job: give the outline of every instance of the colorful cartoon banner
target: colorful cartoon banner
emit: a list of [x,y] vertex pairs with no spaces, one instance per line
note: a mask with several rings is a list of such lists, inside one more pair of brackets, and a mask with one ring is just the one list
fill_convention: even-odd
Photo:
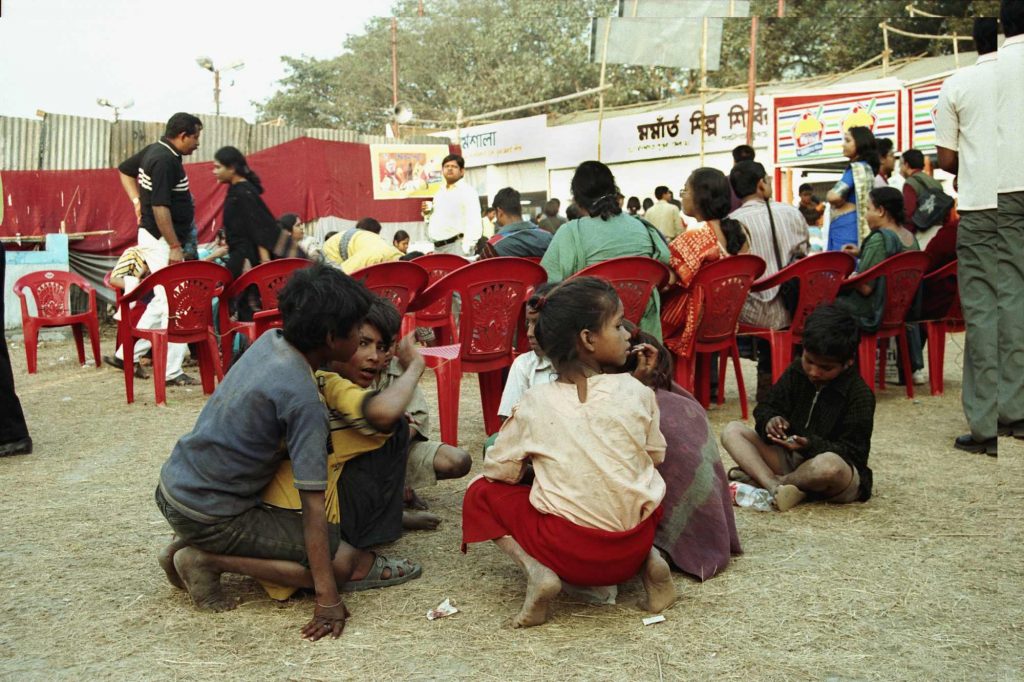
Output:
[[935,150],[935,136],[934,115],[940,91],[945,79],[909,88],[910,115],[911,117],[909,146],[927,153]]
[[877,138],[892,138],[899,147],[900,91],[891,91],[853,95],[821,95],[775,99],[775,162],[781,165],[793,165],[843,159],[842,146],[844,131],[851,127],[862,126],[869,127]]
[[419,198],[431,198],[443,183],[442,169],[442,160],[449,152],[449,145],[370,145],[370,156],[375,200]]

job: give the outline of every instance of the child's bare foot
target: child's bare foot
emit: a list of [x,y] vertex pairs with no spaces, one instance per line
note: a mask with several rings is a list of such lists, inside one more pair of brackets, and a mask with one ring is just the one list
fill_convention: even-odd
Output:
[[182,539],[174,538],[171,543],[158,553],[158,561],[171,585],[179,589],[185,589],[185,586],[177,572],[174,565],[174,556],[176,552],[184,548],[186,544]]
[[519,628],[540,625],[546,622],[548,615],[548,606],[551,600],[557,596],[561,590],[561,580],[553,571],[535,560],[531,560],[525,567],[527,573],[528,581],[526,596],[523,607],[513,622],[513,626]]
[[659,613],[673,604],[677,598],[677,592],[671,577],[670,567],[657,549],[652,547],[641,573],[641,577],[646,593],[646,598],[641,601],[640,605],[644,610],[654,613]]
[[402,526],[408,530],[436,530],[442,520],[438,515],[428,512],[407,510],[403,511]]
[[235,602],[229,599],[223,592],[220,585],[220,573],[208,565],[203,552],[193,547],[184,547],[173,554],[173,563],[177,574],[184,584],[195,606],[201,610],[207,610],[217,612],[230,610],[238,606]]
[[779,484],[776,488],[773,494],[774,504],[779,511],[787,511],[798,504],[805,499],[806,494],[796,486],[789,484]]

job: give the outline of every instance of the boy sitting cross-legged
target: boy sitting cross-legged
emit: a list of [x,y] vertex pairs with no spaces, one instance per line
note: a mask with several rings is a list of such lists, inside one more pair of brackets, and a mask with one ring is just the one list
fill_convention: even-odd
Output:
[[807,497],[834,503],[865,501],[871,497],[872,473],[867,465],[871,441],[875,403],[874,395],[854,367],[854,357],[859,341],[858,327],[852,316],[834,305],[822,305],[807,317],[803,334],[803,353],[783,374],[771,389],[767,400],[758,404],[754,412],[756,426],[753,430],[740,421],[731,422],[723,432],[722,443],[741,471],[774,495],[776,508],[784,512]]

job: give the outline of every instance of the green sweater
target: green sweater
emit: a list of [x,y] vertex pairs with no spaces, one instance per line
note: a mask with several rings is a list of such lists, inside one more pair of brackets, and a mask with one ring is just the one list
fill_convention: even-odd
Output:
[[[548,274],[548,280],[552,282],[562,281],[585,267],[617,257],[630,256],[643,256],[652,257],[667,265],[669,261],[669,253],[667,245],[656,229],[648,227],[636,218],[623,213],[604,220],[599,218],[587,217],[567,222],[557,230],[541,262]],[[640,324],[641,329],[661,340],[660,298],[656,289],[650,299]]]

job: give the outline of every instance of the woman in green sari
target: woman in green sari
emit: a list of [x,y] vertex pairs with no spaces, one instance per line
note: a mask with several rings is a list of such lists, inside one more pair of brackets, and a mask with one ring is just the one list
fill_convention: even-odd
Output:
[[[560,282],[587,266],[621,256],[645,256],[654,258],[667,265],[669,261],[669,248],[659,232],[639,219],[623,212],[617,199],[618,192],[613,174],[607,166],[597,161],[586,161],[576,169],[571,185],[574,202],[585,215],[561,226],[552,240],[541,262],[548,274],[548,282]],[[658,292],[654,290],[641,321],[640,328],[661,340],[660,303]]]

